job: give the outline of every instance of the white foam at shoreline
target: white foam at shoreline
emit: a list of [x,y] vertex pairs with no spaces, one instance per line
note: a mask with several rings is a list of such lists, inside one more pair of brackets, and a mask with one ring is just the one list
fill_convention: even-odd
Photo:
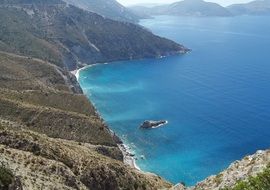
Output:
[[95,63],[97,64],[93,64],[82,67],[82,68],[71,71],[69,72],[72,73],[77,79],[78,81],[79,79],[79,75],[80,71],[84,70],[97,65],[104,64],[109,64],[107,63]]
[[124,144],[118,144],[119,149],[122,151],[124,158],[124,163],[138,170],[142,171],[136,163],[136,161],[134,157],[130,155],[134,155],[133,154],[130,150],[132,149],[129,146],[123,143]]
[[160,128],[161,127],[168,124],[169,123],[166,119],[166,122],[155,127],[152,127],[152,129]]

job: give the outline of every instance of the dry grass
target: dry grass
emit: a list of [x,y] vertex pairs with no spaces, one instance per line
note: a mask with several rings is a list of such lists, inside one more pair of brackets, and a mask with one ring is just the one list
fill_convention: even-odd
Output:
[[17,174],[27,176],[23,183],[25,187],[34,187],[35,182],[34,179],[41,181],[45,184],[51,184],[51,186],[56,179],[56,184],[63,185],[71,183],[73,188],[77,187],[91,189],[154,189],[170,187],[170,184],[165,182],[160,178],[149,174],[146,175],[136,170],[124,165],[123,162],[99,154],[96,150],[96,146],[86,143],[79,145],[78,142],[59,139],[55,139],[33,132],[19,128],[11,129],[11,126],[0,129],[0,150],[1,154],[0,161],[10,165],[12,170]]
[[72,83],[67,76],[63,75],[65,72],[53,65],[39,60],[25,58],[4,53],[0,53],[0,116],[5,119],[17,122],[24,125],[29,129],[46,134],[52,137],[74,140],[96,144],[116,146],[109,131],[97,114],[94,108],[84,95],[73,93],[70,86]]

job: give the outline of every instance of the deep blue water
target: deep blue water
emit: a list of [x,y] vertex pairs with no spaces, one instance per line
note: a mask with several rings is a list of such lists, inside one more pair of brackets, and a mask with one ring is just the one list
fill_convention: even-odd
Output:
[[[184,56],[174,56],[161,59],[154,59],[120,62],[104,65],[98,65],[81,71],[79,80],[85,92],[114,131],[126,141],[136,152],[138,156],[144,155],[146,160],[139,159],[137,163],[141,169],[156,173],[174,183],[182,181],[190,186],[210,175],[215,174],[224,169],[233,161],[261,149],[270,148],[270,17],[247,17],[249,16],[226,18],[184,18],[163,16],[141,21],[142,25],[150,29],[156,34],[163,36],[184,44],[194,51]],[[143,121],[151,119],[157,120],[164,119],[168,120],[169,124],[161,128],[150,130],[142,130],[138,128]]]

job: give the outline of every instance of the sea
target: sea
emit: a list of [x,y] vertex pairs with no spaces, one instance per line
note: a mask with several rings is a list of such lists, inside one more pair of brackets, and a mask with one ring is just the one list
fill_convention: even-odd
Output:
[[[270,147],[270,17],[257,16],[219,17],[206,17],[202,18],[188,17],[157,16],[151,19],[141,20],[140,24],[150,30],[155,34],[171,39],[193,50],[187,54],[155,59],[147,59],[127,61],[121,61],[105,64],[99,64],[83,69],[79,73],[79,80],[84,92],[113,131],[117,133],[136,155],[136,163],[141,170],[155,173],[173,183],[183,182],[187,185],[193,185],[211,175],[217,174],[229,166],[232,162],[245,156]],[[141,129],[140,125],[146,120],[167,120],[168,124],[156,129]]]

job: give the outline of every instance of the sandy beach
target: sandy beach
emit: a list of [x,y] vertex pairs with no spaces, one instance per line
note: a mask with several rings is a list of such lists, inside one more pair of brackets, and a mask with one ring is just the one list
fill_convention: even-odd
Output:
[[71,73],[76,76],[76,75],[78,72],[78,70],[74,70],[69,72]]

